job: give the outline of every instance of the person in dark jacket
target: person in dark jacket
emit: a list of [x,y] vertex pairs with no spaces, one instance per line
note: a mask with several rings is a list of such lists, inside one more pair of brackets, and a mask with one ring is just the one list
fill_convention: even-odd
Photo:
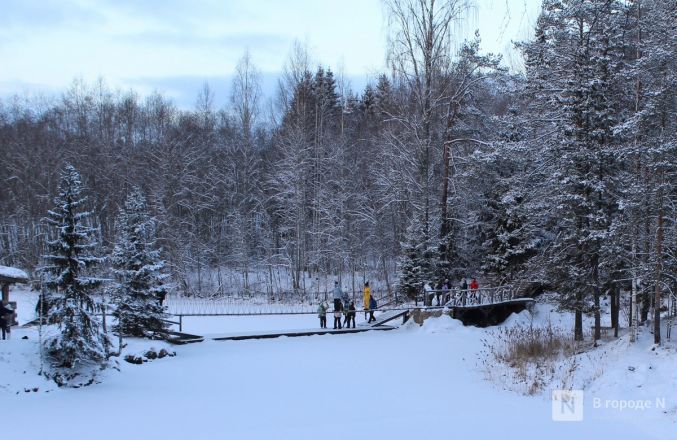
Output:
[[353,301],[351,301],[348,308],[347,317],[347,323],[346,328],[350,328],[350,325],[352,321],[352,328],[356,328],[356,320],[355,322],[356,314],[356,308]]
[[370,323],[376,320],[374,316],[374,311],[375,311],[377,307],[377,303],[376,299],[372,296],[370,297],[369,310],[369,318],[368,323]]
[[335,298],[334,303],[334,324],[333,328],[336,329],[341,329],[342,327],[342,322],[341,322],[343,306],[340,299],[336,300]]
[[156,296],[159,304],[161,308],[166,298],[167,293],[165,290],[161,290],[163,291],[158,292]]
[[468,286],[467,282],[465,278],[463,278],[460,287],[460,292],[462,305],[464,306],[466,305],[467,293]]
[[349,326],[350,315],[349,314],[349,305],[351,302],[350,298],[347,292],[344,292],[344,296],[342,300],[344,315],[344,327],[348,328]]
[[11,306],[6,306],[0,302],[0,327],[2,335],[2,340],[5,340],[10,330],[10,326],[9,325],[12,320],[12,316],[14,312]]

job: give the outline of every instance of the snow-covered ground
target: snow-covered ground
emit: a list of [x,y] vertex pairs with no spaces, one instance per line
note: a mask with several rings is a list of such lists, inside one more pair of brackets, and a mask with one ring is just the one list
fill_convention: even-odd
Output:
[[[339,439],[485,438],[560,439],[603,437],[623,439],[674,438],[677,431],[677,379],[674,344],[652,351],[646,334],[638,344],[630,346],[625,339],[609,342],[597,349],[606,351],[600,374],[594,374],[586,389],[584,420],[580,422],[553,422],[550,395],[523,396],[488,379],[482,363],[482,340],[492,336],[492,330],[467,328],[447,316],[426,321],[422,328],[412,323],[394,331],[245,341],[211,341],[172,348],[178,356],[135,365],[120,361],[120,371],[107,371],[100,384],[78,389],[59,389],[35,374],[39,367],[36,329],[14,329],[11,341],[0,341],[0,401],[4,435],[10,438],[74,438],[93,437],[103,439],[138,438],[242,438]],[[315,316],[288,319],[264,317],[213,319],[188,323],[188,330],[221,333],[233,331],[298,328],[308,325],[317,326]],[[594,398],[604,402],[665,399],[666,409],[646,409],[594,408]],[[542,304],[533,318],[538,322],[561,317],[564,324],[569,318]],[[163,348],[164,344],[151,341],[131,341],[125,351],[140,354],[146,347]],[[509,320],[508,326],[531,321],[527,311]],[[596,361],[589,364],[581,363],[580,370],[589,370]]]

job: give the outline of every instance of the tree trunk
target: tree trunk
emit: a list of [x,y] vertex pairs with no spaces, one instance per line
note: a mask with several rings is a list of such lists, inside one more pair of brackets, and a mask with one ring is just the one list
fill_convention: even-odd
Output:
[[457,106],[450,102],[449,106],[451,111],[448,112],[447,117],[447,123],[445,129],[445,136],[443,148],[443,162],[444,172],[441,201],[441,221],[440,238],[444,240],[449,230],[448,208],[447,206],[448,198],[450,173],[451,141],[451,130],[458,111]]
[[655,281],[654,315],[654,344],[661,344],[661,323],[660,316],[662,288],[661,289],[662,278],[663,254],[662,256],[663,236],[663,206],[662,193],[663,177],[662,171],[659,178],[658,199],[658,225],[656,235],[656,258]]
[[575,312],[574,335],[574,341],[583,341],[582,304],[583,306],[583,296],[581,292],[577,292],[575,295],[576,304],[575,305]]
[[601,325],[600,302],[600,294],[599,287],[595,286],[593,291],[594,309],[594,341],[601,339]]
[[616,300],[616,291],[615,286],[611,286],[608,290],[609,296],[609,303],[611,306],[611,326],[614,330],[618,330],[618,303]]
[[621,289],[619,283],[616,283],[612,288],[611,294],[612,296],[612,315],[611,317],[614,330],[614,337],[618,338],[620,324],[619,320],[620,300],[620,295]]
[[384,277],[386,284],[388,294],[388,298],[392,298],[392,296],[391,285],[390,285],[388,272],[386,264],[385,257],[382,255],[381,257],[384,276]]

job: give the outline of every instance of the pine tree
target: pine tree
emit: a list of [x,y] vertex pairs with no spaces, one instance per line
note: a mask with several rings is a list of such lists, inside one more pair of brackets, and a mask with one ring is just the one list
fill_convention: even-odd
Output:
[[112,257],[113,270],[117,279],[116,300],[117,305],[114,315],[117,319],[116,331],[126,335],[141,337],[158,338],[166,337],[167,332],[164,311],[159,299],[165,297],[167,289],[164,281],[166,277],[162,272],[165,263],[160,257],[160,251],[156,248],[155,225],[148,213],[145,198],[139,189],[134,189],[128,196],[123,209],[118,213],[119,228],[118,239]]
[[92,294],[102,283],[102,279],[85,276],[89,269],[102,262],[102,258],[92,255],[97,245],[93,238],[95,229],[86,225],[86,220],[92,213],[83,210],[86,199],[81,195],[82,188],[80,175],[73,166],[67,165],[61,173],[58,195],[54,200],[55,208],[49,211],[46,220],[47,224],[56,230],[58,236],[53,240],[47,240],[47,246],[52,253],[44,256],[44,285],[49,301],[47,301],[48,322],[58,326],[59,333],[51,335],[45,340],[44,348],[55,370],[49,374],[60,385],[67,384],[78,375],[85,374],[87,369],[94,371],[91,367],[103,367],[107,358],[108,341],[101,328],[99,320],[95,316],[96,303]]

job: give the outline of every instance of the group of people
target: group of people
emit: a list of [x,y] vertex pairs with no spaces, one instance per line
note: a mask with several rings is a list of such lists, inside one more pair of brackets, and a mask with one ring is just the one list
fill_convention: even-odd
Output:
[[0,330],[2,334],[2,340],[5,340],[9,334],[10,330],[10,326],[13,320],[14,315],[14,311],[11,305],[5,305],[0,300]]
[[[356,328],[356,308],[354,302],[349,297],[346,291],[345,294],[336,280],[332,293],[333,303],[334,329],[351,328]],[[376,320],[374,312],[377,307],[377,302],[372,296],[368,280],[364,285],[363,294],[363,302],[366,321],[368,315],[369,315],[367,323],[370,323]],[[327,328],[327,318],[328,306],[326,302],[322,302],[318,307],[318,316],[320,320],[320,328]]]
[[[449,280],[447,279],[438,282],[434,289],[430,282],[426,282],[423,287],[425,301],[426,305],[433,306],[433,299],[436,299],[436,306],[440,306],[447,303],[451,298],[451,286]],[[464,277],[462,279],[459,287],[461,297],[464,302],[467,296],[468,298],[468,289],[470,292],[469,298],[475,299],[479,288],[479,284],[476,278],[473,277],[469,285]]]

